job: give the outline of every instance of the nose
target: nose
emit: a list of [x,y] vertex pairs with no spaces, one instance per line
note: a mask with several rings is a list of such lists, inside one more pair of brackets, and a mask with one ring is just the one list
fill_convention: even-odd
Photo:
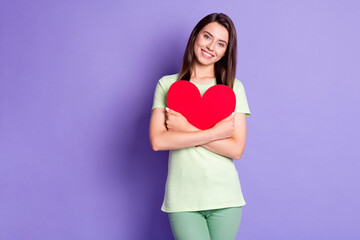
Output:
[[212,51],[213,51],[214,47],[214,41],[212,41],[208,43],[207,48]]

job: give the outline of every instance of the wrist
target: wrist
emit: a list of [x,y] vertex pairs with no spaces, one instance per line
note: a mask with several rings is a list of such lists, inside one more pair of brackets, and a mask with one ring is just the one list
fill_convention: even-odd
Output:
[[216,129],[212,128],[206,130],[204,131],[208,131],[210,138],[209,140],[212,141],[218,140],[219,139]]
[[191,132],[195,132],[201,130],[197,128],[196,127],[189,123],[187,123],[187,129]]

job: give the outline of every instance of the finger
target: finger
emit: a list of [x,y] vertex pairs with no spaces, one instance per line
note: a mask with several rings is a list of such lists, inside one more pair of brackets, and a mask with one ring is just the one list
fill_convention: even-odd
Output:
[[171,110],[170,115],[174,116],[179,117],[181,114],[175,111]]
[[175,115],[171,110],[167,113],[168,117],[172,116],[176,116]]
[[170,116],[170,115],[174,115],[172,111],[170,110],[167,112],[165,113]]
[[227,121],[230,120],[233,118],[233,115],[231,114],[223,120]]
[[169,108],[166,108],[167,113],[172,114],[173,114],[173,110]]
[[179,115],[179,113],[174,110],[170,109],[169,108],[169,113],[170,113],[174,115]]

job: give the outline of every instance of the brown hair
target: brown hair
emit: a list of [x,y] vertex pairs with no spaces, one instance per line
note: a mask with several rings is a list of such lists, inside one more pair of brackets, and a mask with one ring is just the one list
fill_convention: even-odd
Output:
[[229,34],[229,40],[227,48],[224,57],[223,57],[215,63],[214,70],[215,68],[215,75],[217,84],[223,84],[228,86],[232,88],[234,83],[236,71],[237,53],[237,36],[235,27],[232,21],[226,14],[220,13],[213,13],[206,16],[198,22],[192,31],[189,38],[185,51],[179,75],[178,80],[190,80],[190,69],[196,57],[194,53],[194,44],[197,36],[201,29],[211,22],[216,22],[220,24],[226,28]]

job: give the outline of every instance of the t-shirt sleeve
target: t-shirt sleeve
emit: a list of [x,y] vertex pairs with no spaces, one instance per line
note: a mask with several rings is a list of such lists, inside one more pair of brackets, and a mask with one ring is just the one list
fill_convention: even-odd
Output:
[[236,103],[235,112],[241,113],[245,113],[245,116],[250,116],[251,114],[248,104],[247,99],[245,92],[244,86],[243,86],[242,82],[236,79],[235,78],[234,86],[234,90],[233,88],[236,98]]
[[152,109],[157,108],[165,108],[166,106],[166,94],[162,81],[164,77],[162,77],[158,82],[155,88],[153,103]]

